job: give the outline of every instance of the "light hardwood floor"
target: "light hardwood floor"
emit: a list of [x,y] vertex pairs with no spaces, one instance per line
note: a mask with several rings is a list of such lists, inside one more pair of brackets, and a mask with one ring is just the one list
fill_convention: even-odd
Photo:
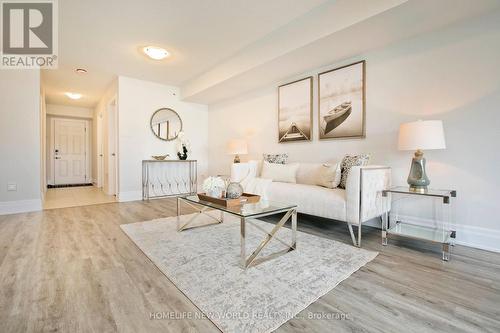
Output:
[[[50,210],[34,213],[0,216],[0,331],[7,332],[218,332],[217,328],[207,319],[150,319],[150,313],[158,312],[179,314],[198,311],[194,305],[157,269],[120,229],[118,225],[175,215],[175,201],[170,199],[146,202],[117,203]],[[493,253],[456,246],[451,262],[441,262],[439,247],[415,242],[393,240],[388,247],[381,247],[379,230],[367,227],[363,229],[363,247],[381,252],[378,257],[281,327],[277,332],[500,332],[500,254]],[[299,215],[299,230],[350,243],[346,225]],[[347,320],[336,319],[336,313],[347,314]]]
[[43,209],[50,209],[72,207],[108,203],[116,201],[116,197],[112,195],[107,195],[104,190],[93,186],[80,186],[78,187],[56,188],[48,189],[45,195],[44,205]]

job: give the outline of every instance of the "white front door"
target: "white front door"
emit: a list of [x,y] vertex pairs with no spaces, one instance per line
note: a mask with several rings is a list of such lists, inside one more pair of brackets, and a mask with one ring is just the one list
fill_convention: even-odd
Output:
[[56,185],[65,184],[80,184],[87,183],[86,140],[87,121],[83,120],[63,119],[54,119],[54,182]]

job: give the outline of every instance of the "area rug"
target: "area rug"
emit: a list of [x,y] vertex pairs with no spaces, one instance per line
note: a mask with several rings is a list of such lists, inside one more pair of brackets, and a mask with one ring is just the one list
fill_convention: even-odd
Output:
[[[161,271],[223,332],[252,332],[261,333],[273,331],[290,319],[376,257],[378,253],[357,248],[350,245],[301,232],[297,233],[297,249],[281,256],[244,270],[240,266],[240,231],[239,220],[226,214],[224,223],[176,232],[176,217],[122,225],[122,229],[130,238]],[[263,232],[247,223],[246,249],[248,255],[255,249],[264,237]],[[262,253],[264,255],[283,249],[284,245],[277,241],[271,241]],[[282,228],[277,235],[281,240],[290,240],[291,230]],[[270,231],[274,225],[263,221],[252,220],[260,227]],[[201,224],[213,222],[210,217],[200,215],[195,222]],[[181,220],[188,220],[193,215],[182,215]]]

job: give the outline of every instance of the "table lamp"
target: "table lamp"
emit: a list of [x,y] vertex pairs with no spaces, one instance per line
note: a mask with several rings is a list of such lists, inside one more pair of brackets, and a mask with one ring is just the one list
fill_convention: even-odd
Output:
[[424,121],[420,120],[413,122],[400,124],[398,146],[399,150],[416,150],[414,157],[413,156],[410,172],[407,181],[412,191],[419,192],[426,192],[430,181],[427,176],[425,168],[426,164],[426,160],[423,156],[423,150],[438,149],[446,149],[442,120],[430,120]]
[[234,163],[240,163],[240,159],[239,155],[242,154],[247,154],[248,152],[247,142],[245,140],[239,139],[233,139],[229,141],[227,148],[229,154],[231,154],[235,155],[234,159]]

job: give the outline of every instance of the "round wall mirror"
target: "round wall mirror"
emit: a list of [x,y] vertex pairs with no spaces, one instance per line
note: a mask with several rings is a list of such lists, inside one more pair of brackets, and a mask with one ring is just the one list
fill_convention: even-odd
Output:
[[151,118],[150,124],[152,130],[156,137],[162,140],[169,141],[176,139],[178,135],[182,130],[182,121],[179,115],[173,110],[169,108],[161,108],[154,112]]

